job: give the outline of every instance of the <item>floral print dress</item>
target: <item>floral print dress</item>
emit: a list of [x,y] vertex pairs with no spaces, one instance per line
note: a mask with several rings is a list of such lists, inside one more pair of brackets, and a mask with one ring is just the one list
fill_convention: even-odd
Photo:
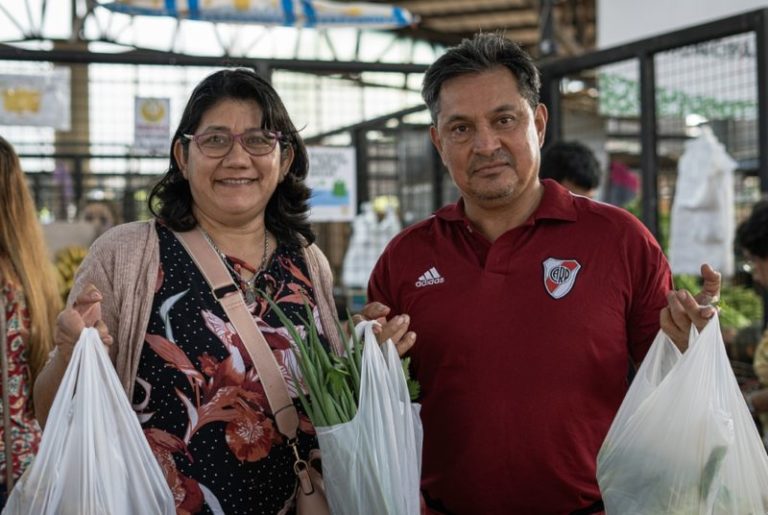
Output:
[[[0,315],[5,317],[6,334],[2,335],[8,358],[9,396],[10,412],[13,476],[17,480],[33,459],[38,450],[41,438],[41,430],[33,413],[31,403],[32,384],[28,359],[27,342],[30,320],[25,297],[21,289],[8,281],[0,282],[0,294],[3,298],[5,309]],[[0,483],[5,483],[7,462],[5,448],[5,437],[3,423],[2,402],[0,402]]]
[[[151,316],[139,362],[133,403],[147,439],[164,473],[176,501],[177,513],[246,514],[289,514],[294,512],[295,478],[293,452],[277,428],[262,386],[248,354],[191,258],[169,229],[157,224],[161,257]],[[319,326],[319,319],[313,290],[301,247],[281,243],[256,281],[257,288],[268,293],[299,328],[307,299]],[[258,298],[249,308],[273,351],[300,414],[299,449],[304,457],[317,445],[314,429],[300,406],[293,383],[293,375],[300,377],[292,341],[265,299]],[[248,265],[231,259],[230,264],[236,268]]]

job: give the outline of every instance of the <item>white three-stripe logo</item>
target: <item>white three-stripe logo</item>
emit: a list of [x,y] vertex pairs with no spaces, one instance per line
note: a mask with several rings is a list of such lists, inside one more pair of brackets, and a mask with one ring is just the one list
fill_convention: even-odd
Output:
[[421,275],[415,283],[416,287],[421,287],[444,283],[445,282],[445,278],[441,276],[435,267],[431,267],[431,268]]

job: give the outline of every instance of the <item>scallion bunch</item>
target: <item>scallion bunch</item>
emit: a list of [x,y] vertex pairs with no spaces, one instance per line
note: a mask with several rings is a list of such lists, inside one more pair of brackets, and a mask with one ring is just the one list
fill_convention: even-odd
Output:
[[[311,309],[305,301],[306,318],[300,317],[306,331],[303,338],[296,326],[273,300],[266,296],[270,305],[293,340],[298,350],[296,355],[298,364],[309,395],[304,394],[299,379],[294,377],[297,392],[305,411],[315,426],[324,427],[340,424],[351,421],[357,412],[360,395],[360,380],[363,343],[353,330],[348,335],[337,321],[337,328],[341,339],[345,345],[345,354],[339,355],[325,347],[321,342],[318,329]],[[402,362],[412,400],[416,398],[419,392],[418,383],[410,379],[408,368],[409,358]]]

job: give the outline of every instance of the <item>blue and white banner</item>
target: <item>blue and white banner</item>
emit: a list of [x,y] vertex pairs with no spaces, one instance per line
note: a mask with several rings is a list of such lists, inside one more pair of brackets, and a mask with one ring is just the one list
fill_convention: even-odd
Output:
[[407,10],[389,5],[358,2],[346,3],[318,0],[116,0],[99,5],[110,10],[131,15],[170,16],[184,19],[231,23],[251,23],[255,24],[321,28],[340,27],[396,28],[414,24],[414,18]]

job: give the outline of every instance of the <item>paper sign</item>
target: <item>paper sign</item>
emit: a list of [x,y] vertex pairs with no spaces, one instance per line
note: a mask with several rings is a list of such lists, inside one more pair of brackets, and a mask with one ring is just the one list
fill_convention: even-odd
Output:
[[138,151],[144,151],[155,154],[166,154],[170,147],[170,99],[163,98],[135,97],[135,106],[134,149]]
[[32,75],[10,74],[0,74],[0,125],[38,126],[47,127],[65,131],[70,129],[71,120],[70,107],[70,68],[57,68],[50,72]]
[[312,195],[310,201],[310,219],[314,222],[351,221],[356,213],[356,170],[355,149],[351,147],[308,147],[309,161],[309,171],[307,183],[312,190]]

